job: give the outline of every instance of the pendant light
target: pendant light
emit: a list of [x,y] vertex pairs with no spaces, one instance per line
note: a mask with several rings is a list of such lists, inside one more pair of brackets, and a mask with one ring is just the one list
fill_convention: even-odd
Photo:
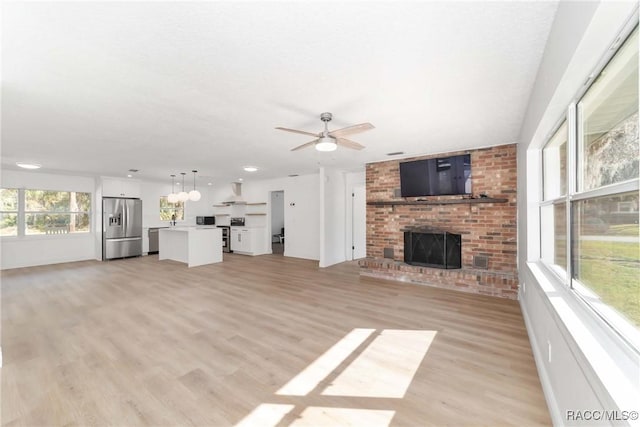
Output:
[[196,190],[196,176],[197,170],[192,170],[192,171],[194,175],[194,181],[193,190],[189,192],[189,200],[192,201],[199,201],[201,197],[201,193],[200,192]]
[[173,175],[169,175],[172,177],[172,189],[171,193],[167,196],[167,201],[170,203],[174,204],[178,201],[178,197],[174,190],[175,182],[174,184],[175,175],[171,174]]
[[177,197],[178,199],[178,201],[185,202],[189,199],[189,195],[184,189],[184,181],[186,173],[182,172],[181,174],[182,176],[182,191],[178,193]]

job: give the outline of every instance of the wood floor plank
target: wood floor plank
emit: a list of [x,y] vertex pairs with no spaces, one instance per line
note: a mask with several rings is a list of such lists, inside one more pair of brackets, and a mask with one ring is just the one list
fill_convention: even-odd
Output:
[[[223,263],[193,268],[152,256],[107,262],[90,261],[2,271],[2,426],[154,426],[158,425],[233,426],[261,405],[294,405],[277,424],[311,423],[315,420],[372,421],[389,419],[394,426],[435,425],[551,425],[519,306],[513,301],[358,276],[357,264],[346,263],[320,270],[316,262],[273,255],[253,257],[225,253]],[[332,396],[321,393],[360,357],[383,330],[434,331],[435,336],[414,373],[403,395],[367,397],[353,383],[347,396]],[[277,391],[358,327],[374,329],[375,333],[328,373],[303,396],[276,395]],[[386,355],[384,363],[402,367],[402,351],[395,349]]]

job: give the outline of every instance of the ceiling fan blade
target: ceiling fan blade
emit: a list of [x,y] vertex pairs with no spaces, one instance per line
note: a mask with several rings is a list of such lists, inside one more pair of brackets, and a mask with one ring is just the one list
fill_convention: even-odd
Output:
[[371,123],[362,123],[355,125],[336,130],[329,132],[329,135],[336,137],[346,136],[366,131],[375,128]]
[[287,128],[279,127],[274,128],[280,130],[295,133],[312,136],[314,137],[318,137],[318,133],[314,133],[303,131]]
[[291,151],[296,151],[310,146],[315,145],[318,141],[318,139],[314,140],[296,147],[290,150]]
[[356,142],[343,138],[336,138],[336,140],[337,144],[343,146],[347,148],[358,150],[362,150],[366,147]]

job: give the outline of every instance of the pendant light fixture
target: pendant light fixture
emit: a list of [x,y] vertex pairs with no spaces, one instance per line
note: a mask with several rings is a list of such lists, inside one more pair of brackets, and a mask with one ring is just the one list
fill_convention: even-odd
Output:
[[189,200],[192,201],[199,201],[201,198],[201,194],[200,192],[196,190],[196,176],[197,170],[192,170],[193,174],[194,174],[193,183],[193,190],[189,192]]
[[168,202],[173,204],[177,202],[178,201],[178,197],[174,190],[175,185],[174,181],[175,177],[175,175],[171,174],[173,175],[169,175],[172,177],[172,189],[171,193],[167,196],[167,200]]
[[177,197],[179,201],[184,202],[185,202],[189,199],[189,195],[186,191],[185,193],[184,185],[184,181],[186,173],[182,172],[181,174],[182,176],[182,191],[178,193]]

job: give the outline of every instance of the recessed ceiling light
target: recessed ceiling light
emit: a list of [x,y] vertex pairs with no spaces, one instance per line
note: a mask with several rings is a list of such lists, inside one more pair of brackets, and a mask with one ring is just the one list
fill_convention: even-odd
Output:
[[127,174],[127,177],[130,178],[133,176],[131,174]]
[[241,181],[239,182],[243,181],[243,178],[238,178],[238,181]]
[[253,166],[245,166],[243,169],[247,172],[255,172],[259,169],[257,167]]
[[16,165],[19,167],[26,169],[37,169],[41,168],[41,165],[36,163],[18,162],[16,162]]
[[398,152],[391,152],[386,154],[387,156],[391,156],[404,154],[404,152],[400,151],[396,151]]
[[207,183],[208,186],[212,186],[212,183],[210,182]]

